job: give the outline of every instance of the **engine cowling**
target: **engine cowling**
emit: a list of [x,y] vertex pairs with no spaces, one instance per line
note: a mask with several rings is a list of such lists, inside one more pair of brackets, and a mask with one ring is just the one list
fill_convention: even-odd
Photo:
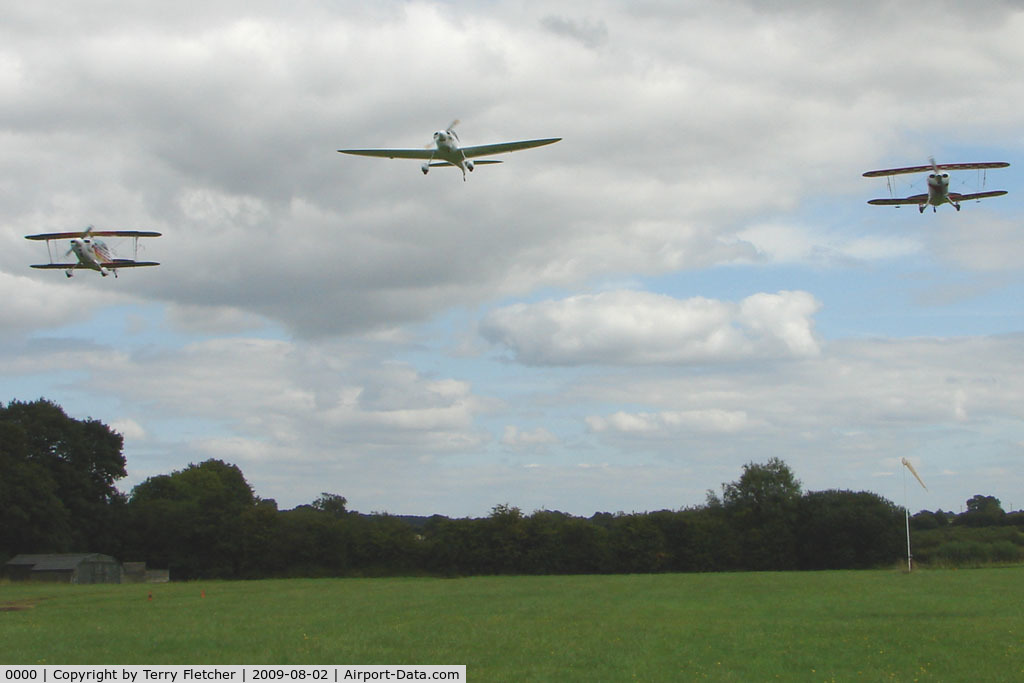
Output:
[[474,170],[474,163],[471,161],[466,161],[466,165],[467,169],[471,172]]

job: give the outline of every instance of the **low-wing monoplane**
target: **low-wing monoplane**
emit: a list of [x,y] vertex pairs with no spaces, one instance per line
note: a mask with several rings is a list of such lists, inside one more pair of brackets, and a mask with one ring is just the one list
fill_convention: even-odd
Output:
[[868,200],[868,204],[897,206],[904,205],[917,205],[922,214],[926,206],[931,205],[934,212],[939,205],[949,203],[959,212],[961,202],[1005,195],[1007,191],[1003,190],[985,191],[965,194],[949,191],[950,176],[947,171],[970,170],[983,170],[1009,167],[1009,162],[985,162],[942,164],[936,164],[934,159],[930,159],[930,165],[880,170],[865,172],[863,177],[887,177],[891,195],[892,191],[891,177],[897,175],[930,172],[927,178],[927,194],[919,194],[901,198],[893,197]]
[[542,146],[558,142],[562,138],[550,138],[518,141],[462,147],[458,136],[454,129],[459,122],[455,120],[445,129],[433,133],[433,143],[423,148],[363,149],[342,149],[338,152],[348,154],[375,157],[417,159],[425,160],[421,167],[423,174],[427,174],[431,167],[451,166],[460,168],[463,173],[463,179],[466,180],[466,171],[472,172],[476,165],[503,163],[499,160],[481,159],[474,161],[477,157],[493,155]]
[[[136,260],[138,252],[138,238],[143,237],[159,237],[162,233],[143,231],[96,231],[90,225],[86,230],[77,232],[47,233],[25,236],[28,240],[46,241],[49,259],[49,263],[31,265],[32,268],[45,269],[63,269],[68,277],[72,277],[74,270],[83,268],[99,271],[104,278],[112,271],[117,278],[117,269],[124,268],[158,266],[157,262]],[[134,239],[134,252],[136,259],[116,258],[109,246],[97,237],[126,237]],[[55,262],[55,253],[51,248],[51,243],[68,238],[71,244],[61,258],[65,260],[73,253],[77,258],[76,262]]]

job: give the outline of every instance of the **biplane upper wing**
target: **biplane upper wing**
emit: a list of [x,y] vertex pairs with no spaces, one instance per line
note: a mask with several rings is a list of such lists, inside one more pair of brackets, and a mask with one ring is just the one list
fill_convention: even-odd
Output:
[[874,205],[920,205],[928,203],[928,194],[920,194],[904,198],[887,198],[873,199],[868,201],[869,204]]
[[966,170],[985,169],[1004,168],[1010,165],[1008,162],[972,162],[970,163],[962,163],[927,165],[870,171],[863,173],[863,177],[877,177],[926,172],[936,169],[941,170]]
[[389,158],[430,159],[434,154],[433,148],[406,149],[398,148],[393,149],[355,149],[337,150],[338,152],[348,154],[364,156]]
[[548,138],[544,139],[527,140],[463,147],[461,149],[466,158],[473,158],[481,156],[504,153],[543,146],[560,141],[563,138]]
[[[110,262],[105,262],[101,264],[105,268],[113,270],[122,268],[143,267],[156,266],[161,265],[157,262],[137,261],[118,259]],[[32,264],[30,267],[38,269],[61,269],[63,270],[85,268],[89,270],[92,266],[79,262],[73,263],[60,263]]]
[[70,239],[85,237],[99,236],[104,237],[114,236],[119,237],[159,237],[162,233],[147,231],[97,231],[85,231],[37,234],[24,236],[28,240],[47,240]]

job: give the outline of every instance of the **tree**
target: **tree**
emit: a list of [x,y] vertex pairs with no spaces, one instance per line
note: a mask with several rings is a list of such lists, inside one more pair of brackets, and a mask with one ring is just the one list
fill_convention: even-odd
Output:
[[954,522],[957,524],[976,527],[1001,525],[1004,521],[1006,514],[1002,508],[1000,500],[992,496],[984,496],[979,494],[974,496],[966,502],[967,511],[958,516]]
[[279,512],[268,560],[272,574],[280,576],[340,576],[351,570],[352,540],[350,530],[344,522],[310,505],[303,505],[293,509]]
[[801,569],[850,569],[869,568],[887,564],[900,557],[905,547],[903,543],[903,512],[897,505],[873,493],[830,490],[805,494],[800,501],[799,550]]
[[119,545],[114,531],[117,511],[125,499],[113,483],[126,475],[122,436],[95,419],[78,420],[71,418],[57,405],[43,398],[33,402],[12,401],[5,407],[0,404],[0,464],[4,478],[0,488],[0,527],[8,529],[0,533],[4,546],[0,551],[15,552],[78,550],[114,553]]
[[796,518],[801,492],[800,484],[788,466],[778,458],[773,458],[764,464],[751,463],[743,466],[743,473],[738,481],[723,486],[723,505],[732,523],[742,538],[743,568],[761,570],[794,569],[797,563]]
[[527,531],[525,518],[520,509],[506,504],[499,504],[494,507],[483,528],[486,538],[491,564],[491,573],[511,574],[521,572],[524,563]]
[[951,524],[955,516],[953,513],[948,513],[940,509],[933,512],[926,510],[921,510],[910,518],[911,527],[915,530],[928,530],[945,528]]
[[0,562],[20,552],[53,552],[69,550],[71,543],[71,522],[69,513],[55,493],[57,485],[46,468],[28,458],[28,435],[19,423],[0,421],[0,542]]
[[801,486],[790,468],[780,458],[771,458],[766,464],[749,463],[743,466],[743,473],[738,481],[723,486],[723,501],[726,506],[736,509],[750,509],[760,511],[768,511],[779,507],[793,504],[801,496]]
[[347,503],[347,499],[340,495],[324,492],[310,505],[315,509],[326,513],[335,518],[339,519],[345,517],[348,513],[346,507]]
[[259,503],[238,467],[212,459],[172,473],[149,478],[134,488],[128,505],[131,533],[130,548],[139,559],[144,559],[152,565],[170,567],[176,578],[233,577],[242,575],[246,562],[244,551],[248,543],[244,533],[250,520],[245,514]]

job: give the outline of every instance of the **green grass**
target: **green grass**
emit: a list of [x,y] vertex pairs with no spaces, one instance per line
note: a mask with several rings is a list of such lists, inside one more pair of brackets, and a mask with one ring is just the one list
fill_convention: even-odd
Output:
[[0,662],[10,664],[464,664],[473,680],[770,680],[1024,680],[1024,568],[974,570],[888,571],[604,576],[298,580],[105,586],[62,586],[46,584],[0,584]]

